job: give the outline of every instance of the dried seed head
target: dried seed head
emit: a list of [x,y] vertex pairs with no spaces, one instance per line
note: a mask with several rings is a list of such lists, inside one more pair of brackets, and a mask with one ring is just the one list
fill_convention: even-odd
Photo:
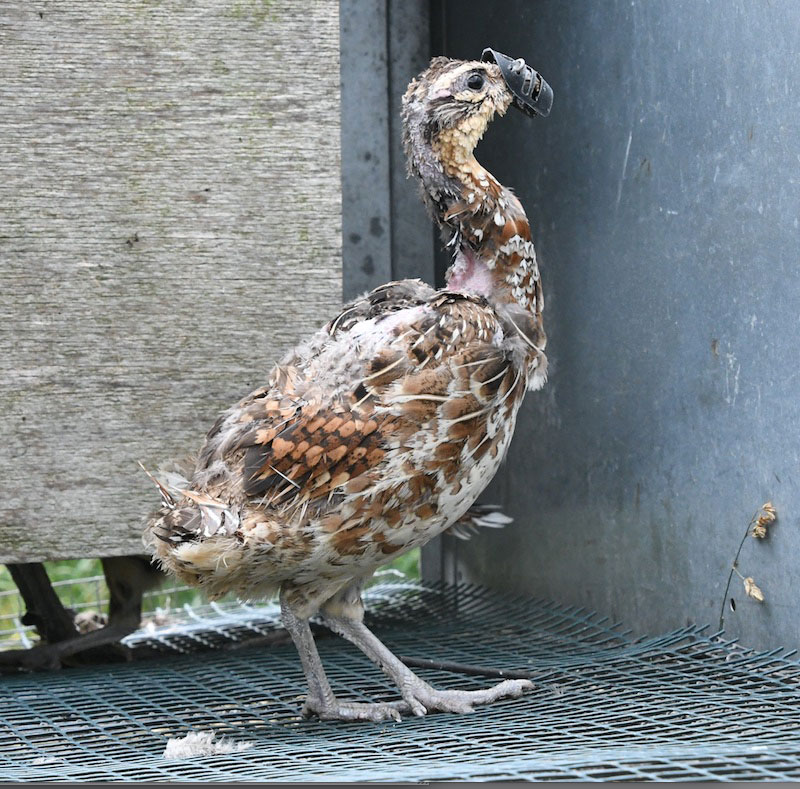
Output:
[[761,508],[753,524],[751,536],[760,539],[764,539],[767,535],[767,527],[776,521],[777,517],[777,513],[771,501],[767,501]]
[[761,589],[757,586],[752,577],[748,577],[744,579],[744,587],[746,594],[759,602],[764,602],[765,598]]
[[752,528],[751,535],[756,538],[762,539],[766,537],[767,531],[765,527],[761,523],[756,522]]

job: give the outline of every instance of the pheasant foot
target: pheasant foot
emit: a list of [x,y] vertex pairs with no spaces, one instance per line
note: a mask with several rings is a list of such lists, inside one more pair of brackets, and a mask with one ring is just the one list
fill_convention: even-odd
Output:
[[423,715],[428,712],[473,713],[475,705],[489,704],[503,698],[515,698],[521,696],[525,691],[533,688],[533,683],[528,680],[506,680],[490,688],[472,691],[462,690],[437,690],[417,677],[418,681],[411,687],[403,688],[403,697],[410,709],[417,715]]
[[401,712],[407,712],[409,708],[405,702],[397,702],[385,703],[379,702],[369,703],[340,701],[334,697],[323,700],[308,699],[303,708],[302,713],[305,718],[314,716],[322,720],[361,721],[381,722],[387,720],[401,721]]
[[462,690],[437,690],[417,675],[388,649],[364,624],[361,618],[363,612],[359,584],[353,584],[329,600],[321,609],[325,622],[330,629],[355,645],[396,684],[402,699],[394,702],[375,702],[371,703],[342,701],[335,696],[324,671],[307,619],[295,614],[285,590],[281,592],[282,619],[296,646],[308,684],[308,696],[302,712],[305,717],[315,716],[322,720],[363,721],[379,722],[389,720],[399,721],[403,715],[423,716],[430,712],[472,713],[476,705],[488,704],[503,698],[516,697],[533,688],[533,683],[526,679],[507,679],[490,688],[472,691]]
[[409,705],[403,701],[387,703],[380,702],[370,703],[341,701],[333,693],[321,662],[308,621],[308,619],[296,616],[282,589],[281,596],[282,619],[296,646],[308,685],[308,695],[302,711],[304,717],[315,716],[322,720],[363,721],[377,722],[391,720],[399,721],[402,713],[408,712]]
[[533,683],[526,679],[506,680],[490,688],[472,691],[458,690],[437,690],[418,676],[388,649],[364,624],[361,618],[363,611],[358,586],[352,586],[343,590],[323,606],[322,612],[326,625],[336,633],[355,645],[397,685],[408,712],[420,717],[430,712],[439,711],[457,713],[473,713],[475,705],[489,704],[501,698],[521,696],[525,691],[533,688]]

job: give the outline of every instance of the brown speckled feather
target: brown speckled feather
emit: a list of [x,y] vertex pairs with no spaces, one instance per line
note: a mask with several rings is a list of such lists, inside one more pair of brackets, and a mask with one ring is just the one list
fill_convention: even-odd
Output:
[[[275,582],[371,572],[391,554],[423,543],[461,517],[491,477],[504,454],[528,377],[529,350],[503,309],[499,311],[478,295],[435,291],[419,282],[411,281],[380,288],[347,307],[331,323],[274,369],[269,385],[254,392],[221,417],[208,436],[188,487],[208,498],[205,503],[186,496],[153,523],[157,554],[169,568],[216,594],[233,588],[245,597],[254,595],[252,578],[258,563],[262,578]],[[207,556],[212,545],[229,558],[209,571]]]

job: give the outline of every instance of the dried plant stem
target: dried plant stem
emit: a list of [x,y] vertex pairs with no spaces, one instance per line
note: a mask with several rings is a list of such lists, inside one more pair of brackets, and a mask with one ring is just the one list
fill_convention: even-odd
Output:
[[760,508],[754,514],[748,523],[741,541],[736,552],[727,581],[720,610],[718,630],[722,631],[724,628],[724,621],[725,607],[728,600],[728,596],[734,573],[737,573],[744,581],[744,577],[738,571],[737,567],[740,554],[750,532],[751,528],[757,519]]

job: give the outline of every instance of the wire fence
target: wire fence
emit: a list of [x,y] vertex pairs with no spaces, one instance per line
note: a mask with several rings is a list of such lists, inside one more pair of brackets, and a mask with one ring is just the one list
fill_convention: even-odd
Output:
[[[239,604],[234,596],[223,597],[218,603],[208,604],[203,594],[195,588],[167,580],[157,588],[143,594],[141,632],[149,634],[175,631],[183,627],[190,631],[200,631],[210,617],[219,617],[224,611],[235,618],[238,613],[248,617],[252,612],[263,611],[268,615],[276,610],[268,604],[251,606]],[[102,626],[105,621],[109,594],[104,576],[93,574],[52,581],[52,585],[64,605],[74,613],[78,629],[83,631]],[[13,588],[0,591],[0,650],[26,648],[35,645],[39,640],[34,628],[22,623],[26,610],[24,601],[13,584],[9,583]],[[387,578],[411,578],[406,572],[391,568],[378,571],[375,577],[377,582]]]
[[[79,629],[89,629],[103,625],[108,603],[108,589],[103,575],[91,575],[55,581],[51,584],[64,605],[74,612]],[[176,584],[169,584],[157,590],[145,593],[143,600],[143,625],[150,627],[181,620],[184,605],[199,603],[202,598],[196,589]],[[17,590],[12,588],[0,592],[0,650],[29,647],[39,642],[34,628],[21,623],[26,611],[24,602]]]
[[[419,673],[439,688],[482,687],[497,681],[446,669],[454,663],[530,674],[535,689],[523,698],[499,702],[466,716],[440,714],[377,724],[322,722],[300,718],[305,685],[297,654],[281,635],[275,606],[249,607],[228,603],[184,608],[185,623],[148,627],[126,638],[132,653],[161,650],[157,659],[4,679],[4,704],[0,714],[0,779],[8,781],[355,781],[508,780],[787,780],[800,778],[800,663],[783,650],[755,653],[695,626],[651,637],[635,637],[618,625],[584,610],[462,586],[428,586],[417,582],[381,583],[367,591],[368,623],[394,652],[409,658],[442,661],[439,668],[419,668]],[[337,696],[361,701],[397,699],[397,689],[353,647],[335,637],[319,637],[319,650]],[[167,743],[193,732],[225,739],[248,750],[178,759],[163,758]]]

